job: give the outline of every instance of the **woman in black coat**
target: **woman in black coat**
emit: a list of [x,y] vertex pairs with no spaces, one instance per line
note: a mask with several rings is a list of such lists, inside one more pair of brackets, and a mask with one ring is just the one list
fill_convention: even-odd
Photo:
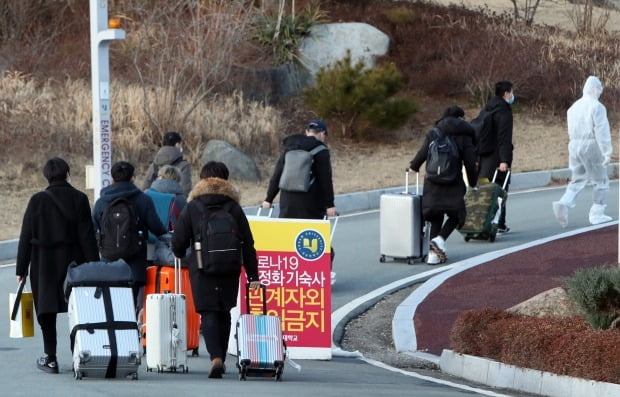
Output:
[[[236,189],[227,181],[229,173],[224,163],[211,161],[204,165],[200,175],[202,179],[193,187],[188,199],[188,203],[182,211],[175,227],[172,239],[172,250],[176,257],[183,258],[187,249],[194,240],[195,231],[199,230],[199,225],[195,224],[203,216],[192,216],[192,214],[203,214],[204,208],[226,206],[236,222],[243,245],[243,266],[252,289],[260,287],[256,254],[253,237],[245,214],[239,204],[239,195]],[[198,268],[196,260],[189,260],[189,266],[191,287],[196,311],[201,314],[201,330],[212,362],[212,366],[209,374],[209,378],[221,378],[225,370],[224,363],[228,346],[231,323],[230,310],[236,306],[239,284],[239,271],[228,274],[208,274]],[[196,255],[195,250],[192,255]]]
[[[430,236],[431,240],[427,264],[445,263],[447,259],[445,247],[445,242],[454,229],[463,225],[465,221],[466,211],[464,199],[466,189],[462,173],[462,167],[460,165],[454,182],[447,184],[439,184],[431,182],[425,176],[422,203],[423,218],[431,224]],[[470,186],[476,186],[477,178],[475,150],[475,132],[469,123],[462,119],[464,115],[463,109],[457,106],[451,106],[445,110],[441,119],[436,122],[436,127],[452,138],[457,145],[462,164],[464,165]],[[432,129],[427,134],[421,148],[410,163],[410,170],[418,173],[420,168],[427,159],[430,143],[435,139],[435,134]],[[448,217],[444,223],[444,216]]]
[[16,264],[17,281],[22,282],[29,274],[37,318],[42,332],[45,356],[38,358],[37,365],[39,369],[52,373],[58,373],[58,366],[56,358],[56,321],[57,313],[67,312],[68,307],[64,297],[63,284],[69,264],[73,261],[80,263],[100,260],[93,227],[88,197],[70,185],[69,165],[62,158],[51,158],[44,166],[43,173],[50,184],[46,189],[33,195],[29,202],[24,216],[19,240]]

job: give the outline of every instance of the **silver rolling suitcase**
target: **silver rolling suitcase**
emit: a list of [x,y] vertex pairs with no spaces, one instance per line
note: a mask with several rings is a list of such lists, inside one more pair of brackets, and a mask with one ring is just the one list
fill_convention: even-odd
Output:
[[68,306],[68,313],[71,344],[73,355],[73,367],[75,378],[90,377],[105,378],[130,377],[134,380],[138,379],[138,369],[141,362],[141,349],[135,311],[132,289],[125,287],[88,287],[73,287],[69,297]]
[[423,261],[428,252],[429,242],[429,229],[423,220],[421,205],[422,196],[419,195],[419,176],[417,178],[415,194],[409,193],[409,175],[405,169],[405,191],[401,193],[390,193],[382,194],[380,198],[380,262],[385,262],[387,257],[391,257],[395,259],[403,259],[412,264],[416,258]]
[[148,342],[146,346],[146,365],[149,372],[155,369],[159,372],[169,371],[176,372],[188,372],[187,359],[187,336],[186,296],[181,293],[181,274],[180,259],[175,258],[175,293],[149,294],[146,298],[146,325]]

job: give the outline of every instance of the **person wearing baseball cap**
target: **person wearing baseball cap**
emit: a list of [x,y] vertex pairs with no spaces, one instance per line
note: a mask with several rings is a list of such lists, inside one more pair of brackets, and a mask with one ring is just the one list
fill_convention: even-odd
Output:
[[[279,218],[321,219],[337,216],[337,212],[334,202],[334,193],[330,152],[325,143],[328,132],[327,126],[324,121],[316,119],[308,122],[304,133],[290,135],[283,140],[283,151],[278,159],[268,186],[266,197],[262,205],[263,208],[271,208],[273,202],[278,193],[280,193],[280,203]],[[280,187],[287,151],[307,150],[313,154],[313,161],[311,167],[311,183],[307,191],[291,191]],[[335,280],[335,273],[332,272],[332,285]]]

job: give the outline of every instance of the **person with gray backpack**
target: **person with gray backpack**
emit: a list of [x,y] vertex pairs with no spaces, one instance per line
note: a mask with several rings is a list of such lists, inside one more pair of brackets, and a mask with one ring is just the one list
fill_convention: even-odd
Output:
[[276,196],[280,192],[280,205],[279,218],[323,219],[326,215],[331,217],[336,216],[336,209],[334,203],[334,194],[330,153],[324,142],[327,136],[327,127],[322,120],[312,120],[308,125],[304,134],[297,134],[289,136],[283,140],[284,149],[275,166],[262,207],[267,209],[271,207]]
[[[261,207],[270,209],[275,198],[280,192],[280,201],[279,218],[321,219],[338,216],[334,202],[334,194],[330,153],[325,143],[328,132],[326,124],[321,120],[312,120],[308,124],[304,134],[296,134],[289,136],[283,140],[284,150],[278,159],[272,176],[269,183],[266,197]],[[335,283],[335,274],[332,270],[330,282]],[[331,254],[332,266],[335,254],[332,246]]]

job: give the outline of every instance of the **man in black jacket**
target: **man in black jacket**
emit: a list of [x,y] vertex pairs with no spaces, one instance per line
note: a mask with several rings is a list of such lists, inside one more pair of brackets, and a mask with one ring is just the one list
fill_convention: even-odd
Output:
[[280,193],[280,218],[323,219],[325,215],[330,216],[336,216],[336,209],[334,203],[334,192],[332,178],[332,170],[329,150],[323,150],[315,154],[311,170],[314,180],[307,192],[296,192],[281,190],[279,184],[283,169],[286,152],[299,149],[309,151],[320,145],[327,147],[324,143],[327,136],[327,128],[324,122],[320,120],[314,120],[309,123],[304,134],[296,134],[285,138],[283,142],[284,150],[277,162],[267,190],[267,195],[263,204],[263,208],[271,208],[272,203],[278,193]]
[[[266,209],[271,208],[273,201],[278,193],[280,193],[280,205],[279,218],[322,219],[326,216],[333,217],[337,215],[334,199],[334,194],[330,153],[324,142],[328,134],[326,124],[320,120],[314,120],[309,122],[304,134],[294,134],[284,139],[283,143],[284,149],[277,162],[269,184],[266,197],[262,205]],[[311,168],[312,182],[307,192],[281,190],[279,186],[284,167],[286,152],[293,150],[300,150],[311,151],[319,146],[324,146],[325,150],[318,151],[314,156],[314,160]],[[332,271],[331,278],[332,285],[335,281],[335,273]],[[334,251],[332,247],[332,262],[334,255]]]
[[[479,178],[488,178],[489,181],[492,180],[495,170],[499,170],[496,180],[498,184],[503,185],[504,181],[511,166],[513,153],[512,135],[513,133],[513,118],[511,105],[514,103],[515,98],[513,90],[513,84],[509,81],[500,81],[495,84],[495,96],[489,100],[485,106],[485,110],[493,112],[492,119],[492,135],[483,145],[479,142],[477,150],[478,156],[478,170]],[[504,199],[500,211],[500,215],[498,223],[498,233],[507,233],[510,229],[506,224],[506,199]],[[506,184],[506,192],[508,189],[510,178]]]
[[80,263],[100,260],[90,213],[90,206],[87,195],[70,185],[69,165],[63,159],[56,157],[47,161],[42,172],[50,184],[45,190],[34,194],[29,202],[23,219],[16,260],[16,271],[17,281],[22,283],[29,274],[38,324],[41,328],[45,355],[37,359],[37,368],[49,373],[58,373],[57,352],[57,331],[56,326],[57,314],[67,312],[68,307],[64,297],[63,285],[69,264],[73,261]]
[[130,257],[121,258],[130,265],[134,281],[134,300],[137,312],[142,308],[142,299],[139,295],[146,282],[147,250],[146,238],[149,231],[158,237],[167,233],[167,228],[162,223],[151,198],[140,190],[134,183],[134,166],[127,161],[119,161],[112,166],[111,172],[113,183],[101,190],[100,198],[96,202],[93,209],[93,221],[95,229],[99,237],[102,230],[102,215],[107,205],[117,198],[122,197],[126,198],[132,203],[138,218],[138,227],[142,245],[138,252]]

